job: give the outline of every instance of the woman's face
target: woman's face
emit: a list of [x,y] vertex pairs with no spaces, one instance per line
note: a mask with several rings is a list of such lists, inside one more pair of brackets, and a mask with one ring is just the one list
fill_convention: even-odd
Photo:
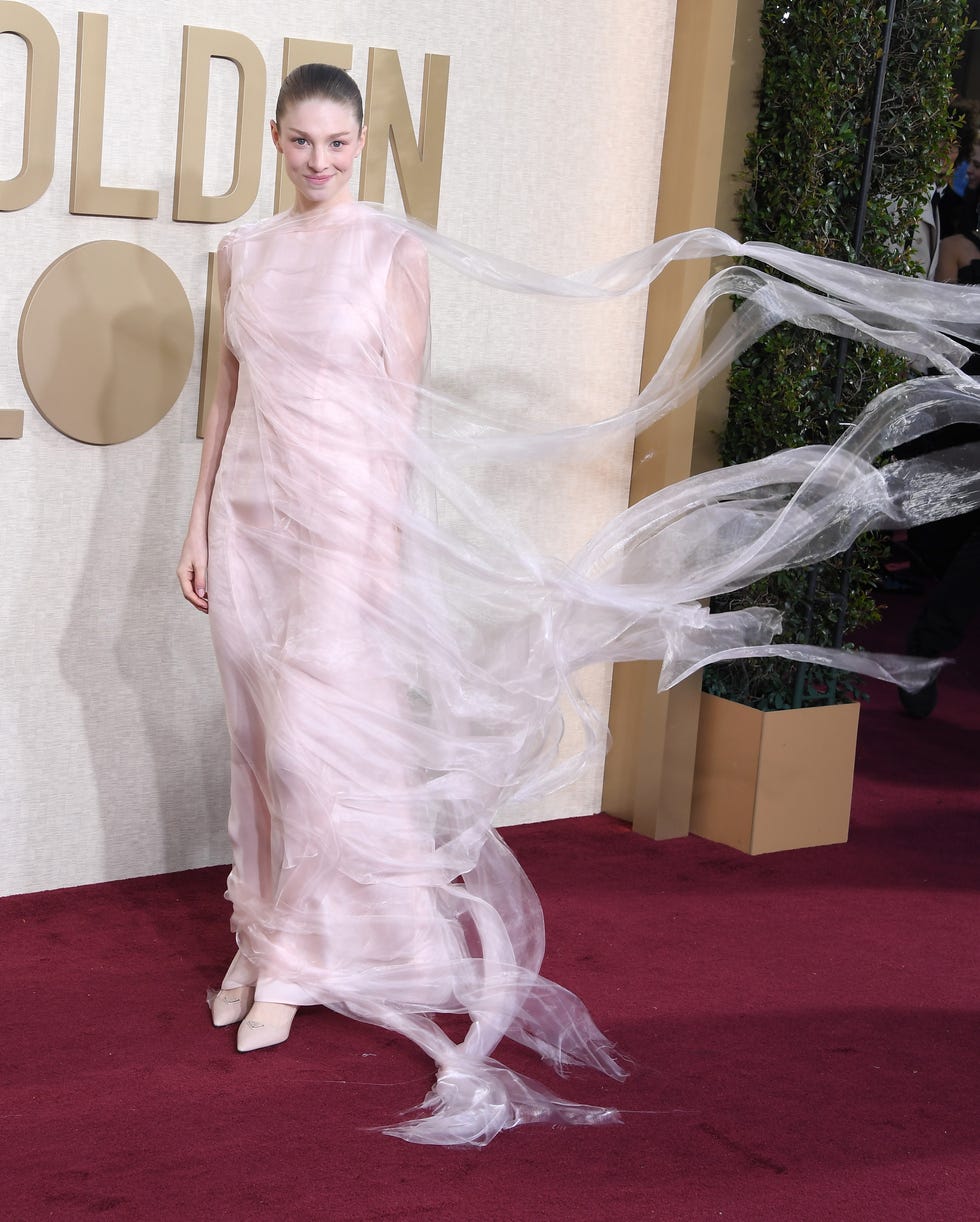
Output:
[[349,106],[322,98],[311,98],[295,104],[284,112],[279,126],[273,119],[271,126],[273,142],[283,157],[286,174],[295,189],[295,211],[303,211],[324,208],[352,200],[349,184],[355,160],[364,145],[365,129],[358,129],[356,117]]

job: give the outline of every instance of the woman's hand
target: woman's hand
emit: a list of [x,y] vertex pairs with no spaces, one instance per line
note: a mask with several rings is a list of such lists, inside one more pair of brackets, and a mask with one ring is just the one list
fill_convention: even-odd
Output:
[[184,542],[177,570],[177,575],[184,598],[196,608],[208,613],[207,579],[208,548],[206,535],[202,533],[189,532]]

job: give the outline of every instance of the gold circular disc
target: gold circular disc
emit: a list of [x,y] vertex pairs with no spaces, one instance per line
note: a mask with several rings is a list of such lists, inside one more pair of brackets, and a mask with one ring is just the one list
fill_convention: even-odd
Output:
[[139,436],[160,421],[177,401],[190,370],[194,346],[194,321],[187,295],[172,269],[155,254],[129,242],[98,241],[78,246],[64,253],[41,274],[27,298],[20,320],[18,347],[21,374],[27,392],[40,413],[59,431],[79,441],[100,445],[118,444]]

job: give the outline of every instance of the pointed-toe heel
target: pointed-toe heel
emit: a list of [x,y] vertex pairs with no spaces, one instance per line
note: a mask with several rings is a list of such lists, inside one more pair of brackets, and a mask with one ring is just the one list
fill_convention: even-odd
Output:
[[260,1003],[254,1005],[240,1024],[237,1037],[237,1047],[239,1052],[247,1052],[280,1044],[288,1038],[296,1011],[295,1006],[278,1003]]
[[224,1027],[241,1021],[248,1013],[253,1003],[255,988],[250,986],[241,986],[237,988],[219,990],[209,998],[213,1025],[217,1027]]

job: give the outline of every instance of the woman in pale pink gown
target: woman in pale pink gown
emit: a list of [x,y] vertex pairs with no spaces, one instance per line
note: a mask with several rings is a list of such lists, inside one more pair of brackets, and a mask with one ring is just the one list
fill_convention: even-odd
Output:
[[[502,1129],[532,1121],[596,1124],[619,1119],[612,1108],[571,1103],[491,1058],[504,1035],[529,1045],[559,1071],[576,1064],[623,1076],[610,1047],[576,996],[538,975],[545,942],[535,892],[490,823],[499,808],[553,791],[604,751],[607,728],[574,686],[574,672],[590,663],[640,657],[663,659],[662,686],[673,684],[708,661],[778,652],[922,686],[937,664],[770,643],[779,619],[767,608],[710,616],[701,601],[776,570],[837,552],[866,527],[911,525],[980,499],[980,461],[874,464],[880,452],[951,418],[980,419],[977,386],[956,369],[965,352],[949,335],[978,340],[969,294],[701,231],[669,240],[578,277],[558,278],[488,256],[352,199],[349,180],[364,139],[360,93],[344,71],[308,64],[285,79],[272,133],[297,196],[292,212],[235,231],[218,248],[227,345],[205,435],[199,484],[178,571],[185,598],[210,614],[232,745],[230,896],[238,951],[210,1005],[215,1025],[238,1023],[238,1048],[247,1052],[286,1040],[297,1006],[317,1005],[406,1034],[434,1059],[438,1076],[419,1117],[385,1130],[413,1142],[483,1145]],[[466,469],[484,462],[566,461],[607,436],[634,432],[683,402],[767,328],[784,319],[889,344],[944,370],[942,377],[915,379],[875,401],[836,446],[792,451],[676,484],[613,518],[576,557],[560,563],[541,556],[502,511],[477,495]],[[424,388],[428,324],[427,249],[468,275],[512,290],[597,299],[645,287],[671,259],[745,253],[821,290],[820,294],[744,266],[719,273],[693,308],[659,372],[626,410],[592,425],[541,435],[511,431]],[[732,292],[745,302],[699,364],[691,358],[711,300]],[[450,1040],[433,1015],[466,1014],[471,1023],[461,1043]],[[576,718],[582,747],[568,760],[557,752],[566,719]]]
[[[272,133],[297,194],[293,212],[233,233],[218,248],[227,340],[217,393],[208,418],[199,485],[178,572],[187,599],[210,614],[232,743],[230,900],[239,950],[210,1006],[216,1026],[239,1021],[238,1048],[250,1051],[285,1040],[297,1006],[317,1004],[406,1033],[430,1053],[440,1069],[430,1117],[398,1126],[399,1135],[417,1141],[480,1143],[521,1120],[556,1118],[592,1123],[616,1118],[608,1109],[568,1105],[487,1059],[508,1030],[559,1064],[579,1061],[619,1075],[608,1047],[575,997],[537,977],[542,948],[537,900],[517,864],[488,826],[502,778],[480,774],[457,748],[452,722],[465,716],[467,664],[477,688],[488,688],[480,657],[464,664],[432,592],[439,560],[431,548],[414,567],[406,554],[418,532],[408,487],[419,382],[427,352],[428,288],[426,252],[418,238],[350,196],[349,179],[363,139],[360,97],[341,70],[308,64],[285,81]],[[468,1012],[474,1023],[462,1045],[452,1043],[429,1013]],[[503,701],[491,719],[506,723]]]

